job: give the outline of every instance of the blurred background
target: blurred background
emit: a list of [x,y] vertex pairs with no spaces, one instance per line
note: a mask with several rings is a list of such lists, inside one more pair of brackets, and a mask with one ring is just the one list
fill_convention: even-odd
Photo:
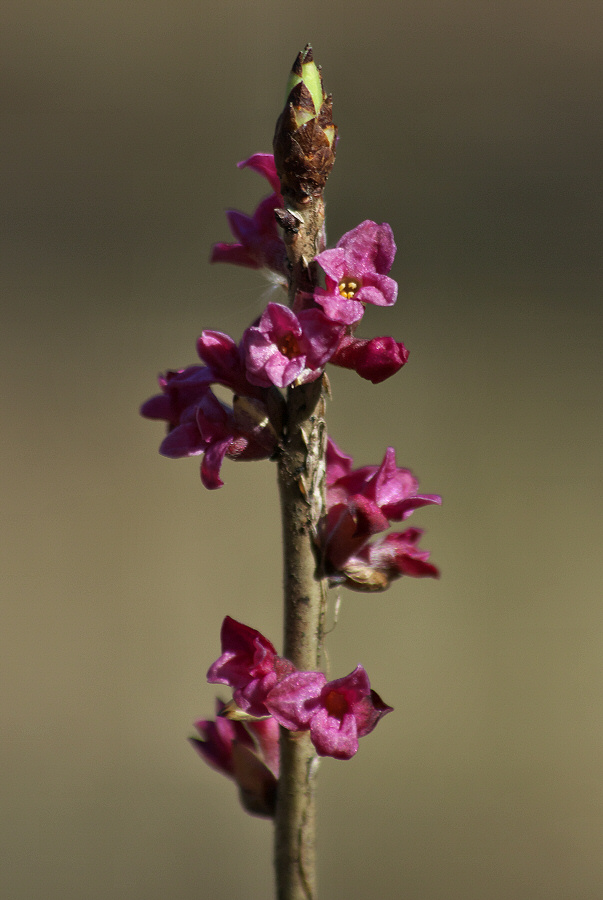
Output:
[[219,626],[226,613],[259,629],[281,646],[280,538],[273,467],[269,462],[223,465],[224,488],[211,494],[201,487],[196,460],[168,461],[157,454],[163,426],[138,417],[139,404],[156,391],[156,373],[196,362],[195,339],[204,327],[239,335],[266,302],[267,284],[257,272],[207,264],[211,243],[229,238],[224,209],[251,211],[267,192],[263,179],[234,165],[255,151],[269,151],[290,67],[305,42],[312,41],[340,130],[338,159],[327,189],[329,242],[367,218],[391,223],[399,248],[393,271],[401,290],[394,310],[367,310],[361,335],[392,334],[410,348],[409,364],[378,388],[341,369],[331,370],[330,433],[358,464],[379,463],[387,446],[445,503],[412,516],[442,573],[441,581],[404,579],[380,597],[343,593],[338,625],[327,641],[332,675],[343,675],[362,661],[375,687],[394,709],[348,763],[325,760],[319,778],[320,896],[430,900],[599,900],[603,894],[603,649],[601,467],[603,24],[599,0],[506,2],[321,2],[166,0],[43,3],[4,0],[0,17],[2,81],[2,357],[3,376],[2,701],[2,896],[14,900],[123,897],[132,900],[265,900],[272,895],[271,825],[242,813],[232,784],[205,766],[186,742],[194,720],[212,715],[215,692],[204,676],[219,651]]

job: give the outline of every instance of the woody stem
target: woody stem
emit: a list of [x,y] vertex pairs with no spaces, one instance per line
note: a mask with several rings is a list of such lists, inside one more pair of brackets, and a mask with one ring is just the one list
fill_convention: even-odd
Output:
[[[287,418],[278,463],[278,473],[283,539],[284,589],[284,656],[302,671],[315,671],[320,667],[326,600],[326,582],[317,575],[316,529],[324,507],[324,484],[326,441],[325,405],[321,378],[313,382],[289,387],[287,399]],[[281,727],[281,754],[278,796],[275,823],[275,863],[278,900],[316,900],[315,819],[315,781],[317,757],[307,732],[291,732]],[[285,196],[286,212],[280,219],[291,270],[289,294],[292,305],[299,290],[311,291],[317,282],[314,267],[311,261],[319,251],[324,219],[324,206],[321,197],[314,198],[302,208],[296,208],[293,199]]]

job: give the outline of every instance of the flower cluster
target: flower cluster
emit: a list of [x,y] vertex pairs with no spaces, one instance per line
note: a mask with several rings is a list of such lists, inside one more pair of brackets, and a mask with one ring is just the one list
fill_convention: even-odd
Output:
[[332,584],[343,583],[353,589],[363,591],[382,591],[393,581],[403,575],[438,577],[438,569],[428,561],[429,553],[416,547],[423,530],[414,528],[388,534],[372,541],[373,537],[388,530],[392,522],[404,521],[414,510],[422,506],[442,503],[438,495],[418,493],[418,482],[408,469],[397,467],[394,448],[388,448],[380,465],[352,469],[352,458],[342,452],[330,438],[327,445],[327,511],[320,523],[320,545],[323,556],[325,573]]
[[[312,294],[298,292],[292,308],[272,301],[243,334],[238,343],[222,332],[204,330],[196,343],[201,363],[159,376],[160,393],[142,405],[142,416],[166,421],[169,430],[159,449],[168,458],[202,455],[201,480],[209,490],[222,486],[220,471],[224,457],[233,460],[271,459],[278,453],[285,404],[282,389],[320,379],[327,363],[355,370],[362,377],[377,384],[400,370],[409,356],[404,344],[389,336],[362,339],[354,335],[367,303],[387,307],[396,303],[398,285],[389,275],[396,249],[391,226],[366,220],[342,237],[334,248],[321,251],[314,259],[324,273],[325,287],[317,287]],[[417,494],[417,481],[408,470],[397,467],[393,448],[388,449],[381,466],[351,470],[352,461],[330,441],[327,464],[327,510],[318,532],[325,573],[332,584],[343,583],[356,590],[379,591],[401,575],[438,576],[436,567],[427,562],[429,554],[417,547],[422,530],[414,528],[384,535],[391,523],[403,520],[418,506],[440,502],[439,496]],[[277,229],[275,212],[284,205],[273,155],[257,153],[239,164],[265,177],[272,189],[251,217],[230,209],[226,216],[237,242],[215,244],[211,259],[253,268],[266,268],[283,280],[287,273],[285,245]],[[231,407],[217,398],[211,386],[222,385],[234,393]]]
[[[358,339],[352,333],[362,318],[366,302],[383,307],[394,305],[397,295],[397,283],[388,276],[396,251],[391,226],[367,220],[343,236],[334,249],[321,251],[315,258],[325,275],[326,287],[316,289],[312,295],[298,294],[293,310],[272,302],[258,323],[249,328],[243,337],[244,353],[250,379],[257,384],[285,387],[290,384],[307,382],[320,376],[326,362],[354,370],[362,377],[374,383],[379,383],[397,372],[407,362],[408,354],[404,344],[389,337]],[[251,218],[233,209],[227,212],[228,222],[237,242],[215,244],[210,259],[253,268],[265,268],[279,276],[287,275],[285,246],[277,231],[275,212],[284,206],[273,156],[269,154],[256,154],[237,165],[250,168],[267,178],[274,192],[261,202]]]
[[[167,421],[169,432],[159,451],[169,457],[204,455],[201,474],[205,486],[212,489],[223,485],[218,473],[224,457],[237,460],[270,458],[277,447],[279,418],[283,402],[277,390],[293,384],[303,384],[321,377],[327,363],[355,370],[364,378],[376,384],[397,372],[409,357],[405,345],[388,336],[361,340],[353,334],[367,303],[388,306],[395,302],[398,286],[388,275],[396,250],[390,226],[366,221],[340,239],[336,248],[317,254],[316,261],[325,272],[326,288],[317,288],[312,295],[299,293],[293,308],[271,302],[260,317],[246,329],[238,345],[230,336],[214,331],[203,331],[196,347],[203,363],[159,376],[160,394],[151,398],[140,408],[143,416]],[[251,168],[266,178],[274,192],[262,201],[252,218],[231,209],[226,215],[237,242],[215,244],[211,261],[224,261],[252,268],[266,268],[284,278],[287,271],[285,247],[277,228],[274,211],[283,205],[273,155],[256,154],[238,165]],[[218,400],[212,390],[212,383],[232,388],[234,396],[232,408]]]
[[[311,772],[317,756],[349,761],[358,751],[359,739],[371,733],[391,709],[372,688],[362,664],[343,677],[331,680],[321,671],[306,671],[322,653],[321,621],[324,614],[324,587],[344,586],[362,592],[381,592],[402,576],[439,577],[439,571],[419,545],[421,528],[393,529],[420,507],[442,503],[438,494],[419,493],[419,483],[410,470],[397,465],[394,447],[387,447],[381,464],[358,467],[324,432],[324,394],[328,393],[327,365],[344,367],[376,385],[397,373],[409,358],[405,345],[390,336],[363,338],[356,334],[368,304],[389,309],[397,301],[398,285],[390,275],[397,249],[390,224],[365,220],[340,238],[335,247],[326,247],[323,190],[335,160],[338,132],[332,117],[332,98],[326,94],[309,45],[297,57],[288,82],[286,103],[276,125],[272,154],[258,153],[239,163],[267,180],[270,190],[251,215],[232,209],[225,213],[234,241],[214,244],[210,260],[263,271],[286,291],[287,303],[270,302],[237,340],[217,330],[203,330],[196,345],[199,363],[159,375],[159,392],[141,405],[142,416],[166,422],[167,430],[159,451],[169,458],[200,456],[202,484],[212,490],[222,486],[221,469],[225,458],[235,461],[271,459],[278,461],[285,553],[285,659],[262,633],[226,615],[221,626],[221,653],[206,673],[208,683],[228,686],[233,696],[227,703],[217,698],[215,719],[197,720],[191,743],[206,763],[236,783],[243,808],[251,814],[276,819],[278,892],[301,873],[305,895],[313,884],[302,847],[287,843],[284,836],[297,838],[313,818],[311,806],[297,804],[296,771]],[[303,838],[309,848],[314,840],[310,832]]]
[[244,806],[250,812],[261,815],[272,815],[278,775],[278,725],[295,732],[308,731],[318,755],[348,760],[358,751],[358,739],[370,733],[382,717],[392,710],[371,687],[367,674],[361,665],[347,676],[330,681],[321,672],[300,672],[287,660],[278,656],[274,647],[260,632],[227,616],[221,627],[221,656],[209,667],[207,682],[228,685],[232,690],[235,707],[218,702],[216,721],[201,720],[195,724],[201,738],[190,739],[206,761],[238,784]]

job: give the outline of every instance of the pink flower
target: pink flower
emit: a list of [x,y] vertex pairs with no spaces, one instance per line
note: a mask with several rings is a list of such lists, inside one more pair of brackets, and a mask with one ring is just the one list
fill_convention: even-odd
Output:
[[[441,504],[441,498],[437,495],[417,493],[418,481],[409,469],[397,467],[394,447],[388,447],[380,466],[365,466],[354,470],[350,468],[348,472],[335,480],[328,482],[327,501],[328,509],[338,504],[347,503],[352,498],[359,495],[377,506],[384,516],[393,521],[400,521],[408,517],[414,509],[430,504]],[[338,453],[340,460],[343,455],[330,439],[333,445],[332,454]]]
[[226,615],[221,628],[222,655],[211,666],[207,674],[207,682],[227,684],[233,689],[233,697],[240,709],[253,716],[259,717],[269,715],[264,702],[268,693],[280,679],[294,670],[293,664],[277,656],[274,646],[259,632]]
[[[198,340],[197,349],[206,366],[193,366],[177,372],[169,372],[158,379],[162,393],[151,398],[142,405],[141,414],[146,417],[166,420],[169,432],[161,444],[160,452],[171,459],[204,454],[201,469],[202,483],[210,490],[224,485],[219,475],[222,462],[225,457],[235,460],[253,460],[270,458],[277,446],[278,436],[270,417],[279,415],[278,404],[284,402],[276,390],[270,399],[268,389],[251,383],[247,378],[244,362],[240,349],[229,336],[216,331],[205,330]],[[232,408],[217,399],[210,388],[215,383],[229,387],[235,394]]]
[[205,393],[194,407],[189,407],[179,425],[172,429],[160,445],[160,454],[170,458],[179,458],[203,454],[201,469],[201,479],[206,489],[215,489],[224,485],[219,474],[224,457],[237,461],[266,459],[271,457],[277,445],[277,436],[268,419],[267,409],[261,401],[243,397],[236,397],[232,408],[218,400],[208,387]]
[[262,400],[266,399],[266,390],[249,382],[246,375],[245,362],[239,347],[231,337],[221,332],[210,330],[204,330],[197,341],[197,351],[202,361],[206,363],[213,376],[212,381],[230,388],[235,394],[258,398]]
[[265,703],[276,720],[287,729],[296,731],[309,729],[311,739],[319,755],[330,756],[340,759],[349,759],[358,751],[358,739],[370,733],[385,714],[392,711],[371,688],[368,677],[362,666],[358,666],[353,672],[342,678],[329,682],[321,672],[296,672],[286,677],[272,689]]
[[274,210],[283,207],[284,203],[280,190],[280,183],[277,175],[273,156],[269,154],[255,154],[248,159],[237,164],[239,168],[248,167],[262,175],[268,180],[274,191],[270,196],[262,200],[251,217],[237,210],[228,210],[226,214],[230,229],[237,240],[236,243],[217,243],[213,246],[210,261],[226,262],[255,269],[267,268],[285,277],[287,276],[287,258],[285,246],[277,227]]
[[244,722],[232,721],[224,716],[226,705],[218,700],[216,704],[217,720],[200,720],[194,724],[201,738],[191,737],[190,742],[204,760],[211,766],[235,781],[239,789],[240,800],[246,811],[254,815],[273,817],[275,812],[279,763],[279,726],[273,718],[255,721],[251,720]]
[[[266,764],[274,774],[278,774],[278,751],[276,723],[292,731],[308,730],[318,753],[344,759],[350,758],[358,750],[358,738],[371,732],[381,717],[391,710],[370,687],[368,676],[361,666],[344,678],[329,682],[321,672],[298,672],[290,661],[278,656],[272,644],[259,632],[227,616],[223,622],[221,632],[222,654],[210,668],[207,675],[208,682],[228,684],[233,690],[233,697],[238,707],[237,718],[243,711],[245,726],[252,733]],[[236,770],[236,761],[230,747],[238,734],[224,726],[204,721],[197,724],[205,741],[201,751],[208,762],[228,774]],[[248,736],[238,736],[239,742],[248,745]],[[266,717],[252,723],[249,716]],[[221,714],[233,718],[223,708]]]
[[397,283],[388,276],[396,251],[392,230],[387,223],[380,225],[370,220],[366,220],[341,238],[334,249],[326,250],[314,257],[326,274],[326,290],[318,289],[314,295],[316,302],[320,304],[329,318],[347,325],[353,325],[362,318],[365,302],[381,306],[392,306],[397,299]]
[[334,365],[354,370],[363,378],[377,384],[394,375],[406,362],[408,358],[408,352],[404,344],[388,336],[369,339],[360,339],[346,333],[342,338],[335,352],[329,362]]
[[164,375],[159,376],[158,381],[161,389],[161,393],[152,397],[141,406],[140,412],[145,418],[164,420],[172,427],[178,425],[191,407],[195,406],[205,394],[209,386],[214,379],[211,370],[206,366],[195,365],[178,371],[169,371]]
[[254,384],[266,387],[273,385],[282,388],[295,382],[302,383],[312,381],[321,376],[324,366],[334,351],[339,341],[342,329],[340,325],[330,320],[318,309],[301,310],[297,315],[287,307],[274,303],[269,303],[257,324],[249,327],[244,333],[241,344],[245,358],[248,380]]

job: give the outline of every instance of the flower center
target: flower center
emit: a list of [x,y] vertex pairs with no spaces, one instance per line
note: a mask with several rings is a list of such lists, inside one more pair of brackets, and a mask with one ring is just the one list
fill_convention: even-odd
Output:
[[277,348],[282,355],[290,359],[300,355],[300,349],[297,340],[293,334],[288,333],[283,335],[275,342]]
[[324,704],[329,714],[330,715],[341,720],[349,708],[346,698],[340,693],[332,689],[325,697]]
[[353,277],[349,276],[341,280],[338,285],[338,290],[341,296],[347,299],[352,299],[357,292],[361,288],[360,282]]

